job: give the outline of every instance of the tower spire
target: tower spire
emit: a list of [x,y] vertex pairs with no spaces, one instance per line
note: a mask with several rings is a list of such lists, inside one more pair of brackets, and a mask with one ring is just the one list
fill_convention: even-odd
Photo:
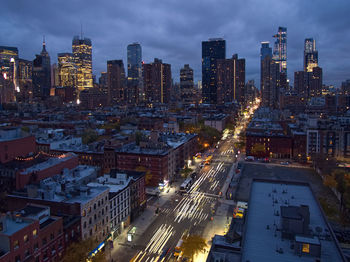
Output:
[[42,46],[43,44],[42,53],[44,52],[48,52],[46,50],[46,48],[45,35],[43,35],[43,42]]
[[83,30],[82,21],[80,21],[81,27],[81,39],[83,39]]

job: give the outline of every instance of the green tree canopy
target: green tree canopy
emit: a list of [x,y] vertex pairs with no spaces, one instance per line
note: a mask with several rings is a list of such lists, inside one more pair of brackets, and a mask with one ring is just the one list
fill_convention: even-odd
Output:
[[[80,262],[85,262],[88,257],[89,253],[97,247],[98,244],[99,243],[91,238],[89,239],[78,242],[75,242],[70,245],[66,250],[62,261],[65,262],[73,262],[71,261]],[[92,259],[93,262],[102,262],[106,261],[105,254],[101,251],[96,254]]]

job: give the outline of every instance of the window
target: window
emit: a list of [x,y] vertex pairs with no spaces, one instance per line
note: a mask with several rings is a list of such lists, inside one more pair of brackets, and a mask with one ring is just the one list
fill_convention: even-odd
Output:
[[33,237],[36,237],[37,235],[37,229],[34,229],[32,233]]
[[94,205],[94,211],[96,208],[96,202]]
[[86,228],[86,222],[85,220],[83,227]]
[[15,257],[15,262],[20,262],[21,260],[21,259],[20,255],[19,255]]
[[310,251],[310,245],[306,243],[303,243],[302,246],[302,252],[305,253],[309,253]]
[[82,215],[84,218],[86,216],[86,212],[87,211],[83,210]]
[[38,242],[34,244],[34,251],[38,250],[39,246]]
[[19,241],[17,240],[15,240],[13,244],[14,248],[15,249],[19,248]]
[[54,233],[51,233],[50,235],[50,239],[53,240],[54,238]]
[[26,259],[29,255],[30,257],[30,254],[29,249],[26,249],[24,256]]
[[43,238],[42,243],[42,245],[45,245],[47,243],[47,239],[45,238]]
[[28,234],[24,235],[23,239],[25,243],[29,241],[28,235],[26,235]]
[[3,222],[0,222],[0,232],[3,231]]

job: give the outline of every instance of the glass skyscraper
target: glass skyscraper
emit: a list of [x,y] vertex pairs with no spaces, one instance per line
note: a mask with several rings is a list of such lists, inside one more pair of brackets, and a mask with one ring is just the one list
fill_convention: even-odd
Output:
[[92,44],[90,38],[79,38],[79,36],[74,36],[72,43],[72,51],[74,58],[74,62],[77,68],[77,86],[78,98],[80,91],[94,87],[93,86],[92,65]]
[[208,41],[203,41],[202,44],[202,97],[203,103],[216,104],[217,102],[217,65],[216,61],[219,59],[225,59],[226,51],[226,43],[224,39],[218,38],[210,39]]
[[312,72],[314,67],[317,67],[318,65],[318,52],[316,49],[316,41],[312,38],[306,38],[304,44],[304,71],[307,72]]
[[277,34],[273,36],[276,40],[274,45],[273,56],[273,60],[279,63],[279,71],[283,73],[287,74],[287,28],[283,27],[279,27],[278,30]]

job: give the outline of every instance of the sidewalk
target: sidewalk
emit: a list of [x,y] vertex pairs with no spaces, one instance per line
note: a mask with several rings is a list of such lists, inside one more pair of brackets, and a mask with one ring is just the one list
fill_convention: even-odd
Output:
[[[123,231],[113,242],[113,248],[110,255],[115,261],[118,256],[118,252],[122,247],[122,250],[126,246],[133,247],[134,245],[147,229],[156,219],[159,216],[155,212],[157,207],[161,207],[169,200],[175,195],[175,191],[177,190],[175,185],[173,185],[173,188],[170,188],[169,193],[161,192],[160,197],[151,205],[147,204],[147,206],[143,213],[138,217],[126,228]],[[132,227],[136,227],[137,229],[132,242],[127,242],[127,233]],[[108,252],[106,257],[109,257]],[[148,197],[149,200],[152,197]]]

